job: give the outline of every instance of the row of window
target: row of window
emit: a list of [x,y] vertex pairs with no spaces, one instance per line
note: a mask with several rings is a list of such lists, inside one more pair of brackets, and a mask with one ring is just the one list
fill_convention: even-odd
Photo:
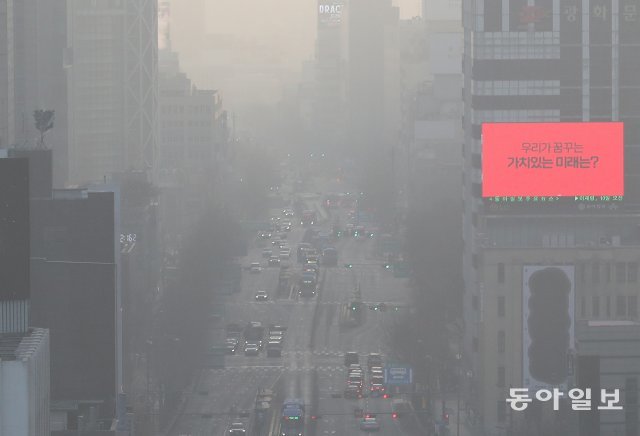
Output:
[[538,47],[523,46],[513,47],[488,47],[481,48],[476,48],[474,52],[474,58],[477,59],[532,59],[560,59],[560,46]]
[[[576,279],[579,284],[584,284],[588,283],[595,284],[606,284],[614,282],[618,284],[637,283],[638,281],[639,262],[620,262],[608,263],[593,262],[589,264],[581,262],[576,265]],[[505,283],[505,263],[497,263],[497,281],[500,285]]]
[[581,297],[580,310],[581,319],[586,317],[598,318],[603,317],[608,318],[613,317],[638,319],[638,296],[634,295],[599,296],[594,294],[590,300],[591,310],[588,314],[587,305],[587,296]]
[[166,129],[173,127],[185,127],[183,126],[192,127],[213,127],[213,119],[195,120],[185,120],[187,121],[173,119],[162,119],[161,123],[165,131]]
[[192,106],[174,105],[161,106],[160,111],[162,113],[168,114],[171,113],[177,114],[188,113],[204,113],[211,114],[213,111],[213,107],[206,105]]
[[544,121],[557,121],[560,116],[560,111],[555,109],[551,110],[479,110],[472,112],[472,124],[477,124],[479,125],[485,122],[521,122]]
[[638,262],[626,262],[604,263],[602,264],[595,262],[590,265],[583,263],[576,264],[576,274],[578,283],[584,284],[589,282],[593,284],[610,283],[615,279],[615,284],[638,283],[638,272],[639,266]]

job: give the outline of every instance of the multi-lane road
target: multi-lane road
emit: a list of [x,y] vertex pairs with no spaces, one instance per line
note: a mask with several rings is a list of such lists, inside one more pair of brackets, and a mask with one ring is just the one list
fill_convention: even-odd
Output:
[[[204,368],[192,393],[188,397],[184,408],[170,435],[223,436],[231,422],[246,421],[250,431],[251,421],[229,411],[253,409],[254,396],[259,388],[275,388],[282,396],[302,399],[307,406],[307,415],[318,415],[318,419],[307,426],[306,434],[327,435],[360,435],[359,422],[353,412],[356,407],[375,414],[381,425],[380,435],[420,434],[391,417],[391,400],[380,398],[342,399],[347,374],[343,356],[346,351],[358,351],[363,361],[368,353],[377,352],[389,356],[388,333],[395,319],[405,313],[409,293],[405,279],[394,278],[391,271],[384,269],[375,254],[375,238],[344,238],[335,243],[339,253],[338,267],[321,268],[321,287],[318,297],[309,300],[299,299],[293,292],[276,298],[279,268],[265,266],[261,273],[243,272],[241,292],[224,298],[225,308],[223,319],[210,327],[212,343],[223,337],[225,323],[234,322],[244,324],[250,321],[260,321],[266,324],[275,323],[287,326],[282,357],[266,357],[264,350],[256,357],[244,356],[241,349],[234,355],[227,356],[225,368],[219,369]],[[406,305],[398,311],[377,312],[361,307],[365,315],[361,324],[355,327],[344,327],[340,321],[340,311],[358,285],[364,302],[392,302]],[[267,265],[261,254],[263,246],[270,245],[270,240],[256,242],[242,262],[245,266],[255,261]],[[288,244],[292,249],[291,266],[299,269],[295,261],[295,247],[302,239],[304,230],[297,225],[288,236]],[[269,295],[269,301],[256,302],[254,297],[257,290],[265,290]],[[326,217],[318,226],[328,232],[333,217]],[[342,267],[346,263],[354,264],[352,268]]]

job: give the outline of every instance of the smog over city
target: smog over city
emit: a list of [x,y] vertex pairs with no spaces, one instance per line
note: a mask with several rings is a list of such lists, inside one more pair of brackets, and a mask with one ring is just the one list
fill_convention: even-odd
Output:
[[639,387],[640,135],[640,0],[0,0],[0,436],[354,436],[372,433],[387,436],[640,436]]

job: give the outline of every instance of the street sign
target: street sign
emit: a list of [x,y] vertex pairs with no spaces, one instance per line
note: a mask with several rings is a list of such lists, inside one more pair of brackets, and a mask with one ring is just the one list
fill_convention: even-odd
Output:
[[413,383],[413,378],[412,367],[405,365],[389,365],[384,368],[384,383],[387,385],[407,385]]

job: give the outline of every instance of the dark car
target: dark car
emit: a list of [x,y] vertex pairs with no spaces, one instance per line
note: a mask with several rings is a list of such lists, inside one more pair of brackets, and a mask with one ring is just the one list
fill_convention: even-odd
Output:
[[360,399],[363,397],[361,388],[355,385],[348,385],[344,392],[344,398],[347,399]]

